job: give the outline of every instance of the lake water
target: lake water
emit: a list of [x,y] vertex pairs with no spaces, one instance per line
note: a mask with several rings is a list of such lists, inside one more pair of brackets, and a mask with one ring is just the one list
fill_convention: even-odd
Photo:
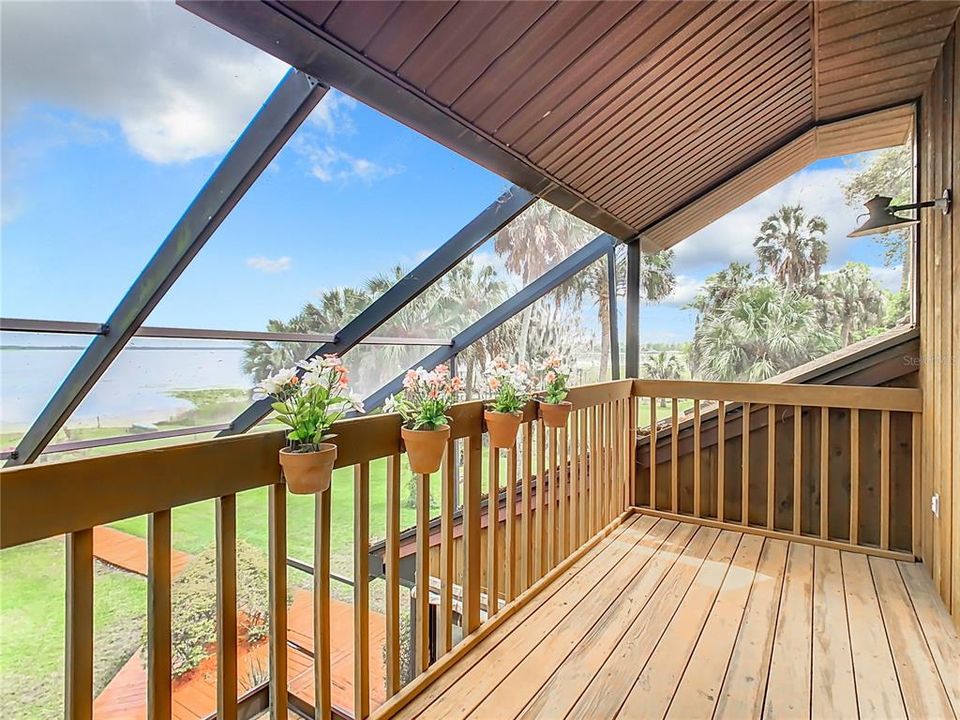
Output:
[[[229,388],[251,388],[252,380],[242,371],[243,346],[208,347],[128,346],[119,356],[73,414],[69,425],[122,425],[134,423],[157,423],[191,407],[189,402],[169,396],[172,391],[188,389]],[[83,351],[83,347],[0,347],[0,432],[23,431],[36,417]]]

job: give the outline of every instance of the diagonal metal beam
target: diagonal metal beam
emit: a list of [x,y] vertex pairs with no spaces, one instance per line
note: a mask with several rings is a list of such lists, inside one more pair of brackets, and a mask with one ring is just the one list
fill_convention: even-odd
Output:
[[95,337],[24,436],[7,465],[31,463],[55,435],[175,281],[242,197],[321,99],[328,88],[309,76],[290,69],[227,154],[107,320],[107,332]]
[[[446,362],[494,329],[513,317],[573,276],[607,254],[619,241],[605,232],[558,264],[454,337],[451,345],[438,348],[410,367],[422,366],[431,368]],[[405,371],[370,395],[363,403],[368,411],[380,406],[387,398],[401,389]]]
[[[333,353],[343,355],[382,325],[537,200],[536,196],[514,185],[482,212],[394,285],[336,334],[334,340],[318,347],[309,357]],[[271,399],[265,398],[255,401],[234,420],[228,429],[220,432],[218,436],[234,435],[246,432],[270,412]]]

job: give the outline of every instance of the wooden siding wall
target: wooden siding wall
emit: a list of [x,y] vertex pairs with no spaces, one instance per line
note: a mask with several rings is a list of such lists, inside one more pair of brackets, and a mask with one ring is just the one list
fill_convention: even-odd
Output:
[[[947,217],[932,209],[922,212],[920,231],[921,263],[921,386],[924,391],[923,460],[922,482],[923,556],[944,601],[960,628],[960,361],[960,210],[956,203],[960,185],[960,55],[957,46],[958,26],[956,22],[922,98],[920,124],[920,193],[923,200],[940,196],[944,188],[952,188],[954,200],[952,211]],[[934,517],[929,506],[932,494],[940,496],[940,517]]]

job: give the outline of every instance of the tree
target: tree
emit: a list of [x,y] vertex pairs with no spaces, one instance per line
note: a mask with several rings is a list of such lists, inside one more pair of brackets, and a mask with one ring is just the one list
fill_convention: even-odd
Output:
[[854,340],[862,338],[873,328],[882,322],[884,306],[882,290],[873,278],[867,265],[862,263],[849,262],[838,270],[824,275],[822,285],[823,301],[821,305],[824,323],[828,326],[839,327],[840,346],[845,347]]
[[[523,287],[527,285],[581,246],[597,232],[591,226],[548,202],[539,200],[499,232],[494,239],[494,250],[504,261],[507,270],[519,276]],[[520,360],[524,360],[532,315],[532,311],[529,307],[522,315],[519,343]]]
[[742,293],[758,279],[756,274],[747,263],[731,263],[727,268],[707,277],[703,286],[689,306],[699,311],[698,318],[711,314],[723,307],[734,297]]
[[[867,164],[847,182],[842,184],[845,201],[849,206],[857,208],[876,195],[893,197],[893,204],[907,204],[913,201],[913,170],[912,140],[903,145],[883,150],[873,155]],[[888,267],[901,266],[901,291],[908,291],[912,262],[909,251],[911,231],[906,228],[872,236],[884,250],[884,264]]]
[[715,312],[702,316],[695,331],[691,352],[691,366],[698,377],[708,380],[742,380],[758,382],[839,348],[839,338],[819,322],[816,299],[795,289],[787,290],[775,283],[759,281],[733,297]]
[[821,269],[827,258],[829,249],[824,238],[827,228],[827,222],[820,216],[807,217],[800,204],[782,206],[762,222],[760,231],[753,244],[757,254],[761,270],[768,270],[780,283],[788,288],[818,281]]
[[653,303],[659,302],[670,295],[676,287],[676,276],[673,270],[674,252],[672,249],[651,253],[643,253],[640,272],[640,280],[641,294],[644,300]]
[[[644,375],[652,379],[669,380],[681,378],[682,370],[677,354],[664,351],[660,351],[645,358],[643,366]],[[660,407],[666,407],[666,398],[660,398]]]

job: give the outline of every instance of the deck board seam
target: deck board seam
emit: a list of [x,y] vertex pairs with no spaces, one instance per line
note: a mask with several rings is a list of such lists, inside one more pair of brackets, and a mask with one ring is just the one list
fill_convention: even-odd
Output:
[[[664,717],[668,716],[670,708],[674,701],[677,693],[696,650],[703,636],[703,633],[716,607],[716,603],[733,563],[744,537],[744,533],[740,533],[737,547],[731,557],[731,561],[728,565],[723,577],[718,585],[717,590],[711,603],[710,608],[698,633],[697,638],[693,645],[675,686],[669,702],[666,707]],[[753,585],[753,580],[755,579],[763,549],[766,543],[766,539],[762,539],[753,568],[753,574],[751,578],[751,592]],[[749,597],[749,592],[744,604],[744,609],[741,613],[740,621],[738,624],[738,635],[740,625],[743,619]]]
[[954,700],[944,680],[942,670],[928,638],[927,634],[927,630],[917,610],[913,595],[903,576],[900,562],[896,563],[898,577],[903,585],[907,596],[909,600],[911,609],[916,617],[921,631],[925,646],[933,661],[933,664],[937,671],[937,675],[943,687],[948,701],[953,711],[955,718],[960,717],[960,707],[954,706]]
[[[528,602],[540,601],[539,605],[533,607],[529,614],[520,620],[519,624],[526,622],[536,615],[552,598],[584,571],[618,538],[640,522],[642,515],[637,514],[625,520],[605,537],[601,538],[577,562],[584,561],[580,567],[572,566],[568,570],[575,570],[561,582],[563,574],[530,598]],[[440,694],[411,716],[411,720],[418,718],[451,689],[469,672],[470,667],[466,667]],[[495,650],[511,633],[503,633],[501,627],[496,629],[480,642],[497,639],[479,656],[481,660]],[[432,681],[436,682],[462,664],[462,657]],[[429,692],[432,683],[422,688],[420,692],[408,701],[414,703],[420,695]],[[474,652],[483,647],[479,642],[476,648],[471,648],[470,652]],[[511,622],[509,617],[504,623]]]
[[[670,565],[664,570],[662,575],[650,592],[649,596],[605,658],[599,663],[596,671],[567,710],[567,715],[579,703],[580,699],[594,681],[610,657],[615,653],[623,638],[632,626],[637,617],[641,614],[688,547],[697,533],[693,532],[679,550]],[[521,717],[542,690],[559,671],[572,654],[579,648],[581,643],[578,644],[567,654],[550,675],[541,685],[514,719]],[[624,592],[620,592],[594,624],[594,628]],[[671,534],[684,524],[678,522]],[[639,571],[630,582],[632,582],[640,575]],[[669,536],[663,540],[660,547],[668,540]]]
[[843,595],[844,609],[846,621],[848,642],[852,675],[852,679],[854,686],[854,700],[856,704],[858,717],[861,717],[860,701],[857,680],[857,674],[855,670],[854,648],[850,618],[850,613],[847,598],[848,597],[844,569],[841,556],[838,560],[840,568],[841,587],[843,591]]
[[[653,559],[672,533],[681,526],[678,522],[667,536],[660,542],[634,574],[624,585],[620,592],[615,595],[603,611],[599,613],[597,619],[591,626],[591,631],[596,625],[623,594],[629,585],[646,569],[649,562]],[[488,697],[494,693],[541,644],[549,636],[549,632],[528,651],[512,669],[506,673],[494,687],[472,708],[465,714],[468,716],[475,712],[477,708],[485,702]],[[579,644],[578,642],[561,661],[553,673],[545,679],[532,695],[529,701],[522,707],[514,718],[521,716],[528,705],[556,672],[566,659],[575,651]],[[569,617],[571,612],[580,604],[579,600],[569,612],[562,616],[554,627],[554,630]],[[630,550],[632,550],[661,523],[658,520]],[[627,558],[628,551],[609,572],[611,572],[622,562]],[[594,588],[598,587],[607,574],[598,580]]]
[[[714,700],[713,707],[711,711],[711,720],[715,715],[724,688],[726,684],[732,658],[737,646],[750,603],[753,598],[757,577],[759,573],[759,564],[768,546],[769,538],[764,538],[760,550],[758,557],[758,563],[751,581],[751,586],[744,604],[744,608],[728,655],[723,675],[719,681],[717,696]],[[683,678],[681,675],[681,683]]]
[[[663,629],[642,667],[638,671],[630,687],[613,716],[614,718],[618,718],[644,670],[649,664],[677,613],[685,601],[690,588],[694,583],[704,564],[724,531],[719,531],[710,546],[705,552],[704,556],[683,592],[683,595],[668,619],[663,624]],[[731,554],[731,564],[733,556]],[[726,571],[723,576],[726,577]]]
[[769,655],[766,660],[766,664],[767,668],[764,680],[764,689],[759,704],[761,715],[766,705],[766,700],[769,689],[769,683],[771,674],[772,662],[777,640],[777,629],[779,625],[780,613],[782,609],[784,591],[786,586],[787,570],[789,562],[790,547],[788,543],[784,557],[784,567],[781,577],[781,581],[779,590],[777,594],[777,611],[772,620],[773,635],[771,639],[770,646]]
[[[642,532],[624,553],[623,557],[618,560],[604,573],[599,577],[591,588],[592,589],[611,573],[626,555],[648,535],[658,523],[656,520],[649,528]],[[523,621],[524,623],[533,620],[535,615],[543,610],[556,595],[556,591],[539,606],[528,616]],[[580,603],[587,596],[588,592],[584,592],[584,594],[557,620],[557,624],[563,621]],[[478,661],[486,657],[498,647],[512,633],[506,633],[481,656]],[[421,718],[429,709],[443,697],[443,694],[432,700],[432,701],[415,715],[411,719]],[[642,516],[636,514],[634,520],[627,525],[624,526],[622,531],[614,537],[619,537],[624,534],[631,528],[638,524]],[[468,667],[443,693],[451,692],[458,683],[460,683],[469,671]],[[602,553],[598,552],[575,574],[578,575],[583,572],[594,562],[598,560]],[[472,712],[481,703],[502,683],[503,678],[468,712]],[[505,674],[508,675],[516,668],[516,665]],[[540,644],[541,640],[534,647]],[[517,663],[522,662],[522,659]],[[572,580],[574,576],[569,579]]]
[[903,691],[903,687],[900,676],[899,664],[887,628],[887,620],[884,611],[872,564],[868,558],[867,563],[872,587],[876,596],[879,613],[884,632],[884,636],[887,642],[887,647],[890,654],[891,661],[897,681],[897,686],[904,711],[909,719],[910,709]]

